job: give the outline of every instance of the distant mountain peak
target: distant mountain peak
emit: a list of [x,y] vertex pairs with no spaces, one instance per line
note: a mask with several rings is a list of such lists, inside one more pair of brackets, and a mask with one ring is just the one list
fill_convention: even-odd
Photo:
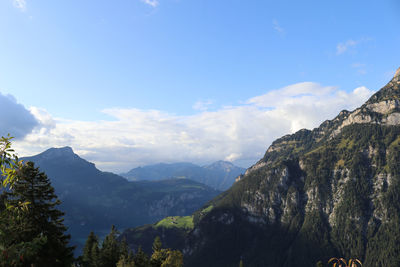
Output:
[[228,165],[233,166],[233,164],[231,162],[222,160],[219,160],[209,165]]
[[236,166],[229,162],[220,160],[209,165],[201,166],[191,163],[186,162],[170,163],[162,163],[135,168],[126,173],[119,174],[131,181],[147,180],[151,181],[178,178],[184,178],[193,180],[207,185],[219,190],[226,190],[232,185],[236,177],[245,171],[245,169]]
[[74,152],[72,148],[68,146],[64,146],[66,147],[54,148],[50,148],[41,153],[36,156],[37,157],[44,159],[56,159],[61,158],[64,160],[75,160],[79,159],[83,160],[76,154]]
[[232,162],[228,161],[220,160],[217,161],[213,163],[216,164],[224,164],[233,165]]
[[74,154],[74,152],[72,148],[68,146],[64,146],[66,147],[54,148],[47,149],[50,150],[59,151],[59,153],[68,154]]
[[41,154],[51,154],[53,156],[60,156],[71,155],[75,155],[75,154],[72,148],[68,146],[64,146],[66,147],[55,148],[51,148],[46,150]]
[[391,81],[381,89],[377,92],[368,100],[366,104],[377,103],[385,101],[399,101],[400,99],[400,68],[398,68],[395,73]]
[[221,160],[220,160],[211,164],[204,166],[204,168],[211,169],[218,169],[229,170],[236,167],[235,165],[230,162]]

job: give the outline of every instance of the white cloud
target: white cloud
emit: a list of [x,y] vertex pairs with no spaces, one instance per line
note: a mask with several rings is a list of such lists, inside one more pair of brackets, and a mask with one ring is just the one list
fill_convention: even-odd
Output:
[[204,101],[199,101],[195,103],[192,107],[195,111],[196,110],[205,111],[209,109],[210,106],[214,104],[214,101],[209,99]]
[[141,0],[142,2],[153,7],[157,7],[159,5],[159,1],[157,0]]
[[336,54],[339,55],[343,54],[344,53],[350,48],[355,46],[360,42],[349,39],[345,42],[344,42],[337,44],[336,50]]
[[27,4],[26,6],[26,1],[24,0],[13,0],[13,5],[17,8],[24,12],[25,10],[26,12]]
[[115,119],[110,121],[76,121],[51,118],[44,110],[32,108],[32,112],[45,130],[37,128],[23,140],[15,143],[15,147],[20,155],[32,155],[50,147],[71,146],[79,155],[95,163],[103,170],[122,172],[134,167],[151,163],[187,161],[201,164],[222,159],[233,161],[238,164],[251,164],[261,158],[272,141],[285,134],[294,132],[302,128],[314,128],[326,119],[333,118],[343,109],[351,110],[362,104],[373,93],[365,87],[359,87],[349,93],[330,86],[323,86],[310,82],[291,85],[247,100],[246,104],[220,108],[215,111],[202,111],[190,116],[179,116],[156,110],[149,110],[112,108],[102,111]]
[[44,109],[43,109],[36,107],[30,107],[30,109],[29,109],[31,113],[35,117],[39,124],[39,127],[35,127],[37,128],[34,130],[38,130],[40,131],[44,134],[48,133],[51,129],[55,128],[56,124],[56,123],[50,114]]
[[273,27],[278,33],[283,34],[285,32],[283,28],[280,26],[279,22],[275,19],[271,22],[273,23]]

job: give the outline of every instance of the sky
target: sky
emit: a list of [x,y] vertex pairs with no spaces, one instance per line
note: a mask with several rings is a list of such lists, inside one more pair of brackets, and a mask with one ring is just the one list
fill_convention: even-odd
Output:
[[400,0],[373,1],[336,1],[200,0],[57,0],[0,0],[0,135],[10,134],[15,137],[13,145],[20,156],[31,156],[52,147],[71,146],[78,155],[96,164],[99,169],[118,173],[125,172],[135,167],[162,162],[191,162],[202,165],[218,160],[226,160],[243,167],[249,167],[260,159],[274,139],[304,128],[312,129],[327,119],[333,119],[342,109],[352,110],[359,106],[390,80],[400,63]]

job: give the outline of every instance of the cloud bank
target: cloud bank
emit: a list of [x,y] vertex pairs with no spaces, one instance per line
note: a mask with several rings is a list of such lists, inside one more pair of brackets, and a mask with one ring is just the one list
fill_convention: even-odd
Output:
[[41,152],[50,147],[70,146],[81,156],[95,163],[100,169],[117,172],[123,172],[137,166],[160,162],[172,162],[187,161],[201,164],[223,159],[244,166],[249,166],[261,158],[272,141],[285,134],[292,133],[302,128],[314,128],[326,119],[332,118],[344,109],[352,110],[362,104],[373,92],[364,87],[357,88],[349,93],[330,86],[324,86],[310,82],[295,84],[254,97],[239,105],[222,107],[214,111],[200,110],[193,116],[180,116],[157,110],[150,110],[110,108],[102,111],[115,119],[108,121],[77,121],[53,118],[43,109],[31,108],[32,113],[41,124],[23,140],[16,142],[15,147],[20,155],[29,155]]
[[0,93],[0,136],[5,136],[10,133],[13,137],[18,138],[22,138],[32,131],[36,126],[39,126],[39,123],[34,115],[22,105],[18,103],[14,97],[10,95],[4,95]]

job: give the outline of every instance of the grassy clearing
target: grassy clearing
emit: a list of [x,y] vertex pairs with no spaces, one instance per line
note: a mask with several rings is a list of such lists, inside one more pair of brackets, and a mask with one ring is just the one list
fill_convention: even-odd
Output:
[[211,205],[201,211],[204,215],[205,214],[209,212],[213,209],[213,205]]
[[160,221],[155,224],[156,229],[157,228],[159,227],[172,228],[176,228],[193,229],[194,226],[193,221],[193,216],[169,216],[171,217],[167,217]]

